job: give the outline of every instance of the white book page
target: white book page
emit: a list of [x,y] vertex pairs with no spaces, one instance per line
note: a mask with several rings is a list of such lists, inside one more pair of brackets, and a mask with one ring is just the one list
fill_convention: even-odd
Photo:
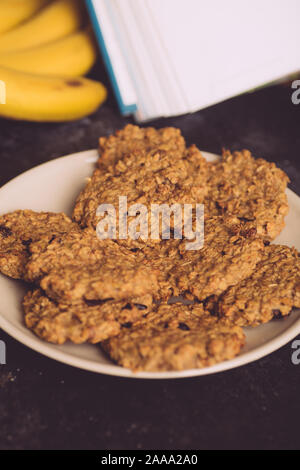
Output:
[[147,1],[127,0],[106,0],[107,9],[124,57],[128,66],[128,72],[136,89],[138,110],[136,114],[138,120],[147,120],[160,116],[166,116],[174,114],[189,112],[188,104],[184,96],[180,91],[180,85],[169,61],[167,51],[163,46],[160,36],[147,5]]
[[98,20],[101,31],[109,57],[115,78],[117,82],[121,98],[125,106],[128,106],[136,103],[137,101],[136,93],[128,71],[128,67],[125,61],[121,51],[120,45],[113,26],[109,12],[107,8],[105,0],[95,0],[93,3],[95,14]]
[[164,116],[170,116],[192,112],[244,92],[298,70],[300,62],[300,0],[93,0],[122,97],[125,103],[131,103],[135,98],[138,108],[136,119],[142,121]]
[[300,0],[295,0],[146,0],[157,29],[160,33],[161,39],[181,87],[184,91],[191,112],[204,107],[297,70],[300,62],[300,30],[299,26],[300,10]]

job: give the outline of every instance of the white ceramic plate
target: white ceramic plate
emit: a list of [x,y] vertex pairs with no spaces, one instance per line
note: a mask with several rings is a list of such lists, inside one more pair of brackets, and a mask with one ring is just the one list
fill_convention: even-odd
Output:
[[[105,356],[97,345],[77,345],[69,344],[58,346],[44,342],[24,327],[21,301],[26,289],[23,284],[0,275],[0,327],[10,335],[25,345],[51,358],[76,367],[100,373],[126,377],[157,379],[162,378],[179,378],[204,375],[218,372],[237,367],[256,360],[276,350],[291,340],[300,333],[300,310],[296,310],[286,319],[273,321],[254,329],[246,329],[246,345],[240,355],[234,359],[208,368],[187,370],[178,372],[138,373],[133,373],[129,370],[115,365]],[[58,212],[63,211],[70,215],[76,197],[85,184],[86,178],[90,176],[97,158],[97,153],[94,149],[54,160],[30,170],[14,179],[0,189],[0,213],[4,214],[18,209],[30,209],[38,211],[49,211]],[[300,219],[300,199],[293,191],[287,190],[290,207],[290,212],[286,219],[286,227],[276,241],[300,249],[300,239],[298,234]],[[207,160],[216,160],[216,156],[203,152]]]

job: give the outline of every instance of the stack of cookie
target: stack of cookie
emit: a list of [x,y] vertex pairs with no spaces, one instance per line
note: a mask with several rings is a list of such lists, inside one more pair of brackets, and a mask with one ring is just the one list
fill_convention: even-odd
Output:
[[[300,257],[295,249],[269,243],[281,232],[288,209],[285,192],[288,177],[272,163],[254,157],[247,151],[232,153],[225,151],[220,161],[208,163],[195,146],[187,147],[179,130],[171,128],[157,130],[129,125],[114,135],[100,139],[100,156],[93,174],[75,204],[72,220],[63,214],[18,211],[0,217],[0,271],[8,276],[31,283],[23,302],[26,326],[41,338],[60,345],[67,341],[99,343],[114,361],[133,370],[158,371],[205,367],[235,357],[246,342],[242,327],[258,325],[290,313],[293,307],[300,307]],[[117,208],[120,196],[127,196],[128,207],[141,203],[148,209],[153,204],[205,204],[204,246],[199,250],[186,250],[186,239],[155,239],[140,236],[134,239],[117,235],[112,239],[100,240],[95,232],[100,219],[97,210],[100,204],[111,204]]]

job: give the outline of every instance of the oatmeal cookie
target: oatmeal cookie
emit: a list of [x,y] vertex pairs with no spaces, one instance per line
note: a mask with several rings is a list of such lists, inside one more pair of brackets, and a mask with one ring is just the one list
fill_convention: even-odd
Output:
[[172,270],[174,270],[174,266],[180,265],[182,261],[182,257],[179,250],[181,244],[181,240],[170,239],[159,242],[154,247],[146,246],[135,252],[136,258],[145,265],[151,267],[157,273],[158,279],[158,285],[159,287],[157,292],[153,294],[156,300],[166,300],[173,296],[173,295],[176,290],[176,284],[173,277],[171,275]]
[[[207,163],[196,148],[190,148],[182,158],[175,158],[173,154],[162,151],[138,151],[124,157],[115,164],[114,172],[110,174],[96,170],[86,187],[78,197],[73,213],[73,219],[83,227],[96,227],[100,220],[96,213],[99,204],[111,204],[115,208],[118,216],[119,196],[126,196],[128,208],[135,204],[142,204],[147,207],[149,216],[152,204],[166,204],[171,205],[177,203],[183,204],[187,203],[191,204],[202,203],[206,192],[206,177]],[[152,245],[160,240],[152,240],[149,233],[145,241],[140,238],[136,241],[129,238],[122,240],[118,232],[116,236],[119,244],[136,247],[147,244]],[[133,215],[128,222],[129,227],[133,219]],[[150,229],[150,220],[145,222]]]
[[72,303],[79,302],[83,300],[104,300],[111,299],[116,300],[129,299],[157,292],[159,287],[157,277],[157,273],[149,267],[129,262],[126,258],[116,257],[107,257],[97,263],[78,266],[67,265],[58,269],[51,270],[50,273],[41,279],[40,285],[50,298],[60,302]]
[[57,303],[46,296],[40,289],[36,289],[27,293],[23,301],[26,326],[42,339],[55,344],[62,344],[67,341],[71,341],[77,344],[86,342],[97,343],[117,334],[121,331],[122,325],[127,326],[136,321],[144,315],[151,303],[148,297],[137,299],[131,301],[113,302],[84,302],[74,305],[68,305]]
[[26,267],[26,279],[31,281],[38,282],[51,298],[59,301],[74,302],[84,299],[122,299],[151,293],[155,294],[158,290],[158,269],[145,262],[145,255],[141,253],[135,253],[120,246],[112,240],[99,240],[94,229],[82,229],[73,227],[68,233],[54,237],[41,249],[40,242],[31,245],[31,257]]
[[260,261],[264,247],[264,243],[256,234],[256,228],[244,222],[233,216],[217,216],[205,220],[205,226],[204,247],[199,250],[186,250],[186,240],[182,240],[178,248],[181,256],[180,261],[175,263],[170,273],[171,278],[169,282],[173,287],[173,294],[178,295],[186,293],[191,293],[201,301],[214,294],[218,295],[225,291],[229,286],[234,285],[251,275],[256,265]]
[[101,345],[111,358],[120,365],[136,371],[156,371],[179,370],[206,367],[234,357],[239,353],[244,344],[245,339],[242,328],[224,325],[204,311],[201,305],[195,306],[174,305],[163,305],[156,307],[144,318],[131,325],[121,329],[119,335],[104,341]]
[[53,236],[67,232],[73,224],[71,220],[63,213],[52,213],[48,212],[40,213],[29,210],[19,210],[14,212],[0,216],[0,271],[7,276],[17,279],[23,279],[25,275],[25,268],[30,256],[29,247],[31,243],[43,239],[43,243],[47,243]]
[[284,218],[288,212],[288,205],[285,190],[289,180],[286,174],[273,163],[269,163],[261,158],[255,159],[248,150],[231,153],[225,150],[220,161],[209,164],[208,193],[205,198],[205,206],[206,214],[213,215],[232,214],[250,221],[256,221],[258,235],[267,240],[272,240],[280,233],[284,226]]
[[175,128],[169,127],[156,130],[152,127],[142,128],[134,125],[128,124],[124,129],[117,131],[115,135],[111,135],[107,137],[101,137],[99,140],[99,156],[98,166],[101,168],[115,163],[126,155],[138,150],[142,150],[148,152],[150,150],[183,153],[185,149],[185,141],[181,134],[180,130]]
[[228,289],[220,298],[217,303],[217,311],[221,317],[229,323],[241,326],[250,326],[254,327],[270,321],[274,317],[279,317],[288,315],[293,307],[300,307],[300,255],[295,249],[280,245],[270,245],[265,248],[261,261],[257,265],[255,270],[252,275],[235,286]]
[[110,256],[122,256],[134,260],[134,254],[121,247],[111,240],[99,240],[94,229],[87,229],[83,230],[74,223],[71,229],[67,233],[55,235],[46,243],[42,240],[42,246],[40,241],[30,244],[30,250],[31,256],[26,266],[26,279],[31,282],[38,281],[53,270],[62,268],[68,265],[77,266],[79,267],[85,264],[91,264],[103,260]]

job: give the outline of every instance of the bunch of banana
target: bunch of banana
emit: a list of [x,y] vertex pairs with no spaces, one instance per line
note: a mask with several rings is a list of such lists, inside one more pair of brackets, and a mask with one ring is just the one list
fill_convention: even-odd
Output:
[[0,0],[0,33],[3,33],[12,29],[32,16],[40,9],[45,6],[48,0]]
[[89,71],[96,61],[96,50],[91,29],[86,27],[86,18],[83,0],[0,0],[0,81],[4,82],[6,87],[6,105],[0,105],[0,116],[16,119],[53,122],[75,120],[87,116],[96,110],[106,98],[106,89],[101,83],[82,77]]

